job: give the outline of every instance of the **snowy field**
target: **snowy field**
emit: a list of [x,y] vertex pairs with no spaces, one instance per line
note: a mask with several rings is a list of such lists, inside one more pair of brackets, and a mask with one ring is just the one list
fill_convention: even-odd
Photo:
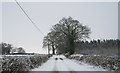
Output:
[[75,60],[71,60],[66,58],[65,56],[61,55],[55,55],[53,56],[45,63],[41,66],[39,66],[39,67],[32,70],[33,71],[108,71],[100,67],[94,66],[89,65],[81,62],[79,62]]

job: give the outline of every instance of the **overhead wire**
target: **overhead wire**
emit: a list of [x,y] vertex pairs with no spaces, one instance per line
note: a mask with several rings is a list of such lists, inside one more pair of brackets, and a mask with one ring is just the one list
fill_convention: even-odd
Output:
[[20,8],[26,16],[34,26],[40,33],[44,36],[43,32],[41,31],[35,23],[29,16],[23,8],[17,1],[18,0],[15,0],[16,3]]

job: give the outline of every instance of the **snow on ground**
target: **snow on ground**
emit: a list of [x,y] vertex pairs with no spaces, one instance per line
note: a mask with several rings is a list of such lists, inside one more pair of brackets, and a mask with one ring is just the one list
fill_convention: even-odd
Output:
[[71,58],[73,56],[77,56],[81,57],[85,55],[79,54],[73,54],[72,56],[71,54]]
[[0,58],[2,58],[2,55],[0,55]]
[[56,62],[54,58],[56,57],[54,56],[50,58],[46,63],[41,66],[39,66],[39,67],[32,70],[33,71],[54,71],[55,69],[54,70],[57,60]]
[[82,63],[77,62],[79,61],[67,59],[65,56],[61,55],[55,55],[53,56],[45,63],[41,66],[39,66],[39,67],[32,70],[33,71],[108,71],[100,67],[92,66],[88,64]]

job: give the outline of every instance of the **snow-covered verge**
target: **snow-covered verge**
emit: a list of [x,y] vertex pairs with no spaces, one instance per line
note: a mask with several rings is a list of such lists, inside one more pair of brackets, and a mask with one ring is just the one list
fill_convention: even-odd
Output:
[[103,68],[111,71],[115,71],[120,69],[119,65],[120,63],[120,59],[118,59],[118,57],[107,56],[93,55],[83,55],[79,54],[75,54],[68,57],[71,59],[74,59],[81,62],[87,63],[92,65],[99,66]]
[[7,71],[13,73],[17,73],[19,71],[28,71],[37,67],[40,66],[40,65],[48,60],[48,56],[47,55],[43,55],[37,54],[35,55],[26,55],[28,56],[24,55],[26,56],[22,55],[21,56],[17,55],[12,55],[14,56],[10,55],[3,55],[2,58],[2,71],[5,72]]

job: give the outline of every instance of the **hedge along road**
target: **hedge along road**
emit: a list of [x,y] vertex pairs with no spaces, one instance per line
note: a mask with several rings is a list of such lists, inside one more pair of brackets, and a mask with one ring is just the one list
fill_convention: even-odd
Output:
[[48,61],[41,66],[39,66],[39,67],[32,70],[33,71],[52,71],[50,72],[55,71],[58,73],[57,71],[67,71],[64,73],[69,72],[67,73],[72,73],[76,71],[76,72],[79,71],[108,71],[100,67],[96,66],[94,66],[80,62],[79,62],[75,60],[71,60],[62,55],[52,55],[54,56],[50,57]]

